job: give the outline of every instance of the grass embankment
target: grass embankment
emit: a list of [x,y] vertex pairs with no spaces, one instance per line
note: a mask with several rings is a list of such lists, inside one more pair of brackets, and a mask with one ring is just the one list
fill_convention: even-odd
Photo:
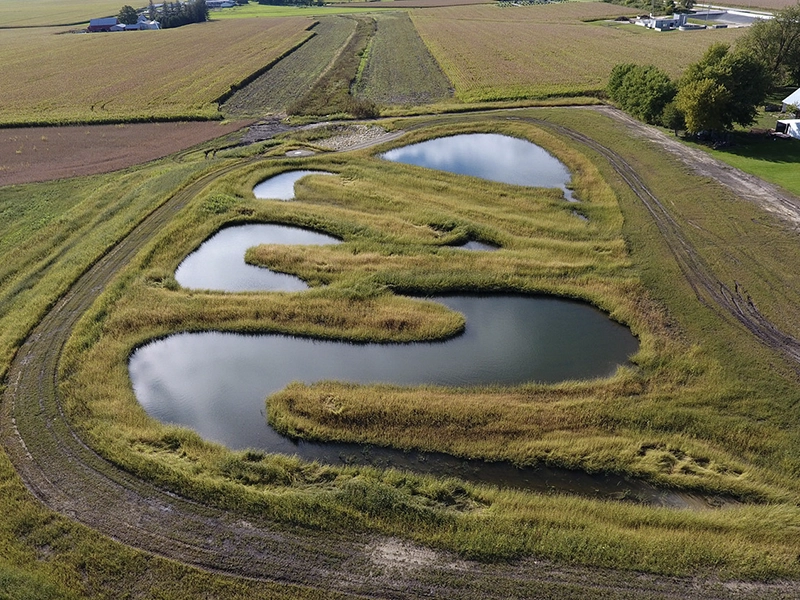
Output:
[[[549,148],[570,166],[587,223],[577,219],[558,193],[480,181],[381,161],[366,152],[304,160],[282,159],[233,173],[196,200],[85,317],[67,352],[64,370],[69,410],[93,445],[117,464],[168,487],[222,507],[314,528],[373,530],[491,560],[530,555],[566,561],[675,574],[715,572],[725,577],[798,577],[798,523],[797,385],[785,366],[739,330],[696,302],[640,208],[620,189],[632,254],[628,255],[617,198],[606,181],[619,185],[606,165],[597,165],[572,146],[523,123],[460,119],[457,124],[415,134],[414,139],[462,131],[496,131],[525,136]],[[447,335],[461,324],[445,310],[394,296],[391,292],[474,290],[554,293],[592,301],[632,327],[642,345],[634,366],[605,381],[468,390],[327,384],[292,387],[269,401],[272,420],[295,433],[455,452],[466,456],[500,458],[638,475],[663,484],[769,502],[715,511],[677,511],[500,490],[368,468],[330,468],[257,452],[230,452],[186,430],[154,423],[135,401],[127,378],[126,359],[132,348],[148,339],[187,329],[267,331],[353,339],[401,339]],[[324,249],[261,247],[250,258],[328,286],[299,294],[227,294],[180,290],[171,275],[181,258],[219,226],[248,221],[283,222],[315,228],[342,237],[345,243]],[[711,183],[695,181],[674,163],[623,136],[610,122],[591,114],[540,112],[530,113],[582,124],[635,161],[660,193],[669,181],[675,205],[691,207],[700,193],[712,209],[730,206],[732,199]],[[293,203],[256,201],[251,186],[264,177],[301,166],[340,174],[304,180]],[[483,256],[446,247],[468,238],[498,243],[503,250]],[[735,202],[736,210],[754,216],[754,208]],[[428,330],[423,310],[438,318]],[[714,236],[731,234],[707,223]]]
[[501,9],[495,6],[482,6],[435,8],[412,12],[411,17],[422,39],[455,88],[456,99],[466,103],[502,100],[537,99],[559,96],[576,96],[595,95],[603,91],[612,67],[620,62],[653,63],[676,77],[689,64],[697,60],[712,42],[733,42],[742,32],[734,29],[712,30],[694,35],[631,32],[615,28],[600,27],[585,21],[616,17],[621,14],[634,14],[635,10],[603,3],[569,3]]
[[[796,195],[800,196],[800,171],[797,167],[800,162],[800,142],[793,140],[771,139],[763,135],[745,133],[741,132],[734,135],[734,143],[732,147],[719,150],[713,150],[704,145],[699,147],[718,159],[734,167],[773,183],[789,191]],[[771,126],[775,125],[773,116]]]
[[[237,84],[310,36],[311,19],[291,18],[209,22],[161,31],[145,31],[128,34],[56,34],[64,31],[50,28],[9,30],[3,33],[4,43],[0,49],[0,86],[5,91],[0,111],[0,125],[55,125],[80,122],[131,122],[138,121],[222,118],[214,101]],[[196,43],[201,37],[204,42],[201,50]]]
[[287,112],[291,115],[305,116],[314,115],[331,115],[343,113],[364,117],[377,115],[377,109],[370,101],[356,99],[351,93],[351,88],[356,79],[363,56],[376,31],[376,19],[369,16],[353,17],[357,23],[354,32],[327,68],[309,91],[299,96],[295,102],[288,106]]

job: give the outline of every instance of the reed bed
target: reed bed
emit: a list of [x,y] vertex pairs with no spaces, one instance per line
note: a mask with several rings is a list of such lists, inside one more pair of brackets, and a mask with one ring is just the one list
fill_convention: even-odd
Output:
[[[534,555],[556,560],[674,574],[715,572],[731,578],[797,577],[800,542],[786,531],[799,523],[794,455],[786,450],[797,436],[775,417],[752,421],[753,411],[765,410],[753,386],[733,375],[719,349],[690,341],[703,336],[679,325],[668,308],[675,301],[642,284],[660,275],[646,266],[661,255],[644,259],[622,237],[624,222],[609,174],[567,142],[520,122],[465,117],[409,135],[402,143],[464,131],[497,132],[529,138],[545,146],[574,171],[573,184],[591,221],[584,223],[562,207],[567,203],[548,190],[528,189],[430,172],[382,161],[369,151],[301,160],[282,158],[252,164],[213,183],[141,256],[86,315],[64,355],[63,371],[69,414],[93,446],[118,465],[177,492],[232,510],[324,531],[350,529],[404,536],[484,561]],[[295,436],[450,452],[460,456],[627,474],[669,487],[736,498],[748,504],[716,511],[675,511],[558,496],[544,496],[363,467],[334,468],[258,451],[231,452],[182,428],[155,423],[136,403],[127,377],[126,358],[141,343],[179,331],[210,330],[281,333],[358,341],[440,339],[458,332],[464,320],[443,307],[399,296],[395,292],[429,293],[472,290],[558,294],[591,302],[632,328],[642,344],[630,367],[605,380],[473,389],[352,385],[328,382],[311,386],[293,385],[268,400],[269,420],[280,430]],[[319,249],[260,247],[250,253],[251,260],[307,278],[313,288],[303,293],[231,294],[180,289],[171,274],[184,256],[220,227],[249,222],[275,222],[313,228],[342,238],[340,246]],[[336,173],[300,180],[292,202],[255,200],[250,190],[260,179],[299,167]],[[473,236],[500,244],[501,249],[482,257],[448,247]],[[784,380],[767,385],[763,393],[796,390]],[[536,114],[569,120],[577,118],[570,112]],[[662,159],[654,170],[664,176],[673,166]],[[642,219],[626,204],[625,219]]]

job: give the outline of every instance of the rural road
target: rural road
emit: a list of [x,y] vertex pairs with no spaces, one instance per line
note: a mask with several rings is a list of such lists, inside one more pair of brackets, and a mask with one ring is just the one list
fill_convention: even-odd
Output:
[[[425,597],[454,598],[663,598],[667,599],[796,598],[796,583],[740,584],[700,578],[664,578],[638,573],[564,566],[528,559],[507,564],[485,564],[417,546],[407,541],[364,534],[329,534],[260,521],[190,501],[119,470],[84,444],[65,418],[58,393],[57,364],[63,348],[75,324],[121,268],[198,192],[222,175],[242,165],[236,163],[211,172],[170,198],[73,284],[68,293],[48,313],[23,344],[12,363],[0,409],[0,440],[29,491],[53,511],[82,523],[122,543],[193,566],[227,575],[309,586],[369,598],[409,599]],[[600,151],[647,205],[687,274],[703,295],[734,312],[740,311],[756,335],[762,335],[763,325],[734,298],[715,290],[718,283],[698,261],[663,207],[620,156],[576,132],[559,130]]]

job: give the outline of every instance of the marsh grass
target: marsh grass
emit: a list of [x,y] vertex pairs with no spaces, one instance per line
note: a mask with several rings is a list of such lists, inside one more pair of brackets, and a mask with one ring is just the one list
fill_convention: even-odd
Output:
[[[676,574],[712,571],[731,577],[764,578],[798,575],[799,540],[786,531],[798,524],[796,431],[782,412],[798,394],[791,377],[765,383],[761,363],[775,360],[747,341],[731,356],[726,345],[702,332],[709,323],[726,332],[735,328],[700,308],[683,285],[674,283],[669,257],[642,216],[608,170],[570,144],[522,122],[457,117],[449,124],[433,119],[429,131],[414,131],[397,144],[468,131],[498,132],[527,138],[549,149],[572,169],[574,189],[591,221],[576,220],[559,192],[498,184],[386,162],[367,151],[299,160],[283,158],[250,164],[210,185],[140,256],[85,316],[65,351],[62,369],[68,412],[90,444],[119,466],[182,494],[229,509],[323,531],[349,529],[399,535],[486,561],[531,555],[572,562]],[[558,294],[591,302],[631,328],[642,343],[632,365],[607,380],[468,389],[351,385],[326,381],[312,386],[293,385],[269,399],[269,420],[280,430],[295,436],[450,452],[460,456],[627,474],[672,488],[728,496],[753,503],[717,511],[675,511],[567,497],[530,494],[363,467],[333,468],[257,451],[231,452],[182,428],[156,423],[135,401],[126,372],[127,356],[141,343],[179,331],[212,330],[266,332],[368,341],[445,338],[458,332],[464,320],[442,306],[398,296],[395,292],[426,294],[470,290]],[[248,252],[250,261],[304,277],[313,287],[303,293],[235,294],[180,289],[172,274],[182,258],[220,227],[252,222],[273,222],[312,228],[342,238],[343,244],[328,248],[260,246]],[[300,167],[334,172],[336,176],[302,178],[292,202],[255,200],[251,186],[267,177]],[[612,125],[603,123],[599,134],[641,163],[642,171],[669,180],[678,172],[673,164],[615,136]],[[468,238],[494,243],[502,249],[492,253],[467,253],[449,247]],[[573,121],[590,117],[567,111],[532,114]],[[740,373],[737,365],[754,355],[756,362]],[[774,407],[771,394],[783,394]]]
[[[206,163],[177,164],[164,159],[142,167],[106,175],[0,188],[0,254],[3,258],[0,285],[0,371],[5,375],[11,356],[47,308],[58,300],[71,283],[115,242],[170,195],[210,165]],[[5,453],[0,451],[0,597],[17,599],[155,597],[192,599],[206,595],[221,598],[329,598],[333,595],[299,587],[223,578],[131,549],[46,509],[24,486]]]

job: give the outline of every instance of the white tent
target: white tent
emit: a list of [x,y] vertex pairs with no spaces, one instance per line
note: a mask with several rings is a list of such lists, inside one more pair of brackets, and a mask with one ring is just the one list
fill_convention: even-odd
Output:
[[800,107],[800,87],[797,90],[787,97],[782,101],[782,110],[785,112],[788,106],[792,105],[796,107]]
[[800,119],[793,119],[789,120],[781,120],[777,121],[776,132],[785,134],[797,139],[800,139]]

